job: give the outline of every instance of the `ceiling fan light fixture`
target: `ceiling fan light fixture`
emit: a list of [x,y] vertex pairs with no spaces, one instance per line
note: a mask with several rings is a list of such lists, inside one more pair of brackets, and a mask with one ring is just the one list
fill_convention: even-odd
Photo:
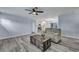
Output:
[[35,15],[37,13],[35,12],[31,13]]

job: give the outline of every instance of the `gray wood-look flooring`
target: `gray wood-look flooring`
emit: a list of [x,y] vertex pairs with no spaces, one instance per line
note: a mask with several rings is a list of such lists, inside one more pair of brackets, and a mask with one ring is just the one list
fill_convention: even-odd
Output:
[[[30,36],[26,36],[28,37],[25,39],[19,39],[21,38],[17,39],[8,39],[0,40],[0,52],[41,52],[41,50],[35,46],[31,44],[30,43]],[[48,48],[46,52],[78,52],[79,50],[79,39],[68,38],[66,37],[62,37],[62,42],[59,44],[52,43],[50,48]]]

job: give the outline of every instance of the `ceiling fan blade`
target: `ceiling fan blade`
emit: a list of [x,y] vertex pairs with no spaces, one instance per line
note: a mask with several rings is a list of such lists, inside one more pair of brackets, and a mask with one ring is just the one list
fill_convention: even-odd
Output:
[[25,9],[27,11],[31,11],[33,10]]
[[44,13],[44,11],[35,11],[39,13]]
[[36,12],[36,15],[38,15],[38,12]]
[[30,14],[34,13],[32,12],[28,13]]

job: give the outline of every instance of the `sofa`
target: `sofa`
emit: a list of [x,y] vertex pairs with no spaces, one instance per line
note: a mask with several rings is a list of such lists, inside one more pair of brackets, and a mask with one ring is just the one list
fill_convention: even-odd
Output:
[[61,29],[55,28],[46,28],[45,31],[45,35],[49,37],[50,39],[51,37],[51,42],[56,43],[57,44],[61,42]]

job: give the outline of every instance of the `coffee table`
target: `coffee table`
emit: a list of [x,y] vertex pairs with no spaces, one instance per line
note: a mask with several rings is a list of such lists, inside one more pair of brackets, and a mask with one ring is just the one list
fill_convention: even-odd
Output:
[[42,37],[41,35],[34,35],[30,36],[30,43],[31,43],[40,49],[42,50],[40,51],[46,51],[51,45],[51,39],[45,36],[46,37]]

